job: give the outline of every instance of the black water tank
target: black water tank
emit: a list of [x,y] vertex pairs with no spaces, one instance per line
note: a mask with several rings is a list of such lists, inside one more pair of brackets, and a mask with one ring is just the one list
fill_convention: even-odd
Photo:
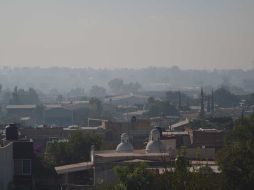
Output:
[[133,123],[135,123],[137,120],[136,116],[132,116],[131,121]]
[[155,127],[159,132],[160,133],[160,137],[162,137],[162,132],[163,132],[161,127]]
[[13,141],[18,140],[18,129],[16,124],[8,124],[10,125],[6,126],[6,140]]

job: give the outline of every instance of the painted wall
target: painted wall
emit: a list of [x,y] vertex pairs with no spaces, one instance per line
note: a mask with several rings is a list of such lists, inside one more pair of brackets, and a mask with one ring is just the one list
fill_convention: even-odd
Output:
[[14,168],[13,153],[13,145],[14,144],[10,143],[9,144],[3,147],[0,147],[0,190],[7,190],[8,184],[12,181],[14,172]]

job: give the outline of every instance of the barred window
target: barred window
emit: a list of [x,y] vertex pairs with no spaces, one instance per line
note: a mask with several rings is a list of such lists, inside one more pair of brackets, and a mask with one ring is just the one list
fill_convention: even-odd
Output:
[[17,176],[24,175],[31,175],[31,160],[29,159],[15,159],[14,162],[14,167],[15,175],[19,175]]

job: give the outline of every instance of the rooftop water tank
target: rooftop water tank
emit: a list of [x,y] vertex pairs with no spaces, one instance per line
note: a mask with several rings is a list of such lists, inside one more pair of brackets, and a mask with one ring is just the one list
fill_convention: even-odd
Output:
[[6,140],[11,141],[19,140],[18,139],[18,129],[16,124],[11,124],[7,125],[5,129],[6,131]]

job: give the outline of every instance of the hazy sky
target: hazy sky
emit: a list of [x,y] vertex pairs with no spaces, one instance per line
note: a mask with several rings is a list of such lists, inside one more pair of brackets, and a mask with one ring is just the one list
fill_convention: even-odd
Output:
[[176,65],[182,68],[204,69],[211,68],[254,68],[254,0],[88,0],[0,0],[0,66],[39,66],[43,67],[56,66],[79,67],[112,68],[126,67],[137,68],[151,66],[169,66]]

